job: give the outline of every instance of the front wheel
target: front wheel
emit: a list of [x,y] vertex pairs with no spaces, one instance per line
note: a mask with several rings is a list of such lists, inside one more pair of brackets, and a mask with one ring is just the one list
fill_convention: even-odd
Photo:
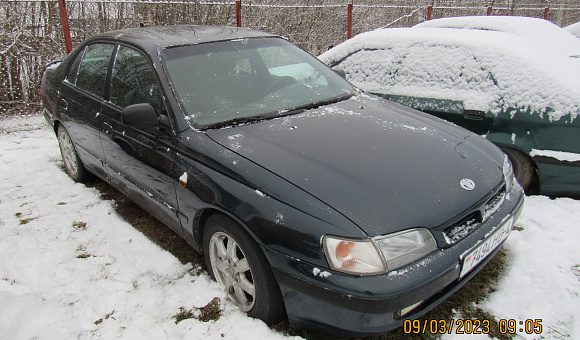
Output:
[[204,232],[204,249],[207,267],[211,277],[221,285],[228,295],[229,299],[235,303],[240,309],[252,317],[258,318],[270,324],[278,322],[283,318],[285,312],[279,287],[274,277],[268,262],[258,246],[237,223],[222,215],[213,215],[208,219]]
[[512,164],[514,172],[516,178],[525,191],[529,187],[534,175],[534,166],[532,162],[529,157],[521,152],[508,147],[501,146],[502,151],[507,155]]

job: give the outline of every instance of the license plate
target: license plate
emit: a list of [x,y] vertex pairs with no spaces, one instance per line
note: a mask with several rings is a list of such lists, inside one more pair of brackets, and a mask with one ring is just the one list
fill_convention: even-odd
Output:
[[462,269],[459,278],[462,278],[482,261],[502,243],[509,235],[512,229],[513,223],[513,217],[510,217],[500,228],[478,245],[464,253],[460,258],[462,261]]

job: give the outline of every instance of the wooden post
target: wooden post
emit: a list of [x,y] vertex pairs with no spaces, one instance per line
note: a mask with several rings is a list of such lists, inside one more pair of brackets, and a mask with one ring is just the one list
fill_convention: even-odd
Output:
[[65,0],[58,0],[62,25],[65,41],[66,50],[67,54],[71,52],[72,50],[72,43],[70,33],[70,29],[68,21],[68,17],[65,5]]
[[544,19],[547,20],[548,20],[549,7],[546,7],[544,11]]
[[236,13],[237,27],[242,27],[241,9],[242,5],[241,0],[236,0]]
[[351,1],[347,6],[347,39],[351,39],[352,37],[352,20],[353,4]]
[[487,9],[487,16],[491,16],[492,14],[492,6],[489,6]]
[[432,18],[432,16],[433,6],[431,5],[428,6],[427,15],[427,20],[431,20]]

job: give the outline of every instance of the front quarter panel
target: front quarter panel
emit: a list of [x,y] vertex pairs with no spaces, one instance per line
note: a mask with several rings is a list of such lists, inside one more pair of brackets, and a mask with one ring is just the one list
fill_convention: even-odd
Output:
[[186,130],[177,137],[177,147],[180,151],[176,158],[177,172],[182,179],[186,179],[185,187],[177,187],[176,191],[180,216],[185,236],[191,244],[200,250],[203,228],[201,217],[206,211],[218,211],[234,219],[261,245],[296,258],[324,267],[328,266],[321,247],[321,236],[329,233],[350,237],[361,238],[366,236],[355,224],[315,198],[283,179],[211,140],[202,131]]

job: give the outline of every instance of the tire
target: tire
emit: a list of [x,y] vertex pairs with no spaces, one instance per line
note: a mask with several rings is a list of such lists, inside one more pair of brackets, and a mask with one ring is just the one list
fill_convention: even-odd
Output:
[[282,320],[286,314],[280,290],[271,270],[269,263],[254,240],[236,223],[224,215],[215,214],[209,218],[205,226],[203,243],[207,267],[211,277],[221,285],[227,293],[230,300],[234,302],[240,309],[252,317],[260,319],[269,324],[273,324]]
[[60,150],[61,154],[65,167],[67,173],[74,181],[82,183],[86,182],[90,177],[90,175],[84,166],[77,153],[73,143],[66,129],[60,124],[57,129],[57,136]]
[[534,175],[534,166],[532,162],[528,156],[519,151],[515,150],[511,148],[501,146],[502,151],[507,155],[512,164],[515,176],[518,181],[525,191],[529,187]]

